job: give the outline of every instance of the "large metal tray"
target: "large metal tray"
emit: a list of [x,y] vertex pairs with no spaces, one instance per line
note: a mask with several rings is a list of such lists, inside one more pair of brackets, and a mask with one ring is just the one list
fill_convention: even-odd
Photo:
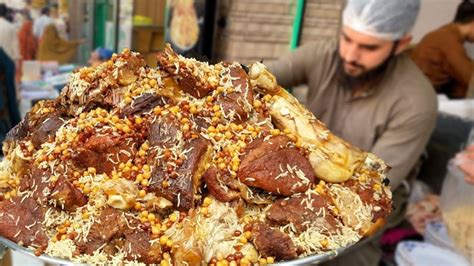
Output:
[[[276,263],[274,265],[282,266],[299,265],[313,265],[328,261],[357,247],[363,245],[374,238],[370,237],[369,238],[365,238],[354,244],[340,249],[336,251],[313,255],[289,261],[285,261]],[[50,264],[65,265],[86,265],[77,262],[73,262],[64,259],[51,257],[44,254],[40,256],[36,256],[33,251],[17,244],[11,241],[0,236],[0,245],[3,245],[11,249],[26,255],[34,257],[40,260]]]

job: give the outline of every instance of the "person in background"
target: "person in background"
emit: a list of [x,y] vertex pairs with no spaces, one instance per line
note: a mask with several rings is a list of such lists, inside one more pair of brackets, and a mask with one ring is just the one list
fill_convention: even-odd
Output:
[[36,38],[39,39],[41,38],[46,27],[54,22],[52,18],[50,16],[50,8],[48,7],[44,7],[41,11],[41,15],[37,18],[34,21],[33,28],[33,32]]
[[60,37],[65,40],[69,40],[69,38],[67,30],[67,24],[65,18],[59,13],[59,9],[57,5],[53,5],[51,9],[50,10],[50,16],[57,30]]
[[437,92],[443,93],[452,98],[464,98],[467,92],[473,75],[474,65],[473,61],[469,57],[464,46],[464,42],[474,42],[474,1],[464,0],[459,5],[453,22],[443,26],[427,34],[412,50],[410,55],[413,60],[429,79]]
[[2,3],[0,6],[0,48],[4,50],[4,51],[12,61],[16,63],[21,57],[20,55],[18,38],[12,37],[17,35],[17,30],[15,26],[7,19],[8,13],[9,15],[9,10],[6,5]]
[[38,46],[38,42],[33,33],[33,23],[30,16],[28,11],[24,9],[23,14],[23,23],[18,33],[18,36],[20,48],[20,53],[23,60],[33,60],[35,59]]
[[84,42],[83,40],[75,40],[69,41],[65,40],[60,37],[56,28],[54,24],[49,24],[45,29],[42,38],[40,39],[39,46],[37,54],[37,60],[44,61],[56,61],[60,64],[70,63],[75,56],[78,45]]
[[[286,88],[303,84],[308,84],[307,108],[333,132],[354,145],[377,155],[393,168],[388,174],[393,194],[394,209],[387,223],[386,228],[395,226],[403,221],[409,193],[407,186],[401,185],[410,179],[414,179],[415,175],[413,171],[428,141],[436,123],[437,107],[436,95],[429,81],[404,51],[412,39],[410,32],[416,20],[420,4],[419,0],[399,0],[395,1],[377,0],[348,0],[342,18],[342,27],[338,38],[305,44],[277,61],[266,63],[280,85]],[[328,265],[378,265],[382,256],[382,251],[376,237],[329,262]]]
[[103,48],[100,47],[98,48],[92,52],[88,61],[88,62],[91,67],[95,67],[108,60],[111,58],[114,52],[111,49]]

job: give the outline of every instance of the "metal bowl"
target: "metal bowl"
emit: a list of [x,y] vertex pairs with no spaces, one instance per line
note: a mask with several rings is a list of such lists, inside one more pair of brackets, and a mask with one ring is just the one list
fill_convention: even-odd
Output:
[[33,251],[17,244],[5,238],[0,236],[0,245],[3,245],[10,249],[18,252],[38,259],[46,263],[52,264],[63,265],[86,265],[76,262],[71,262],[71,261],[59,258],[56,258],[43,254],[39,256],[36,256]]
[[[368,242],[372,240],[374,237],[369,237],[363,239],[358,242],[343,248],[333,251],[319,254],[311,255],[306,257],[293,260],[289,261],[284,261],[273,264],[274,265],[283,266],[304,265],[313,264],[317,264],[328,261],[335,258]],[[33,251],[17,244],[7,239],[0,236],[0,245],[3,245],[13,250],[26,255],[34,257],[46,263],[64,265],[86,265],[77,262],[73,262],[68,260],[53,257],[43,254],[39,256],[36,256]]]

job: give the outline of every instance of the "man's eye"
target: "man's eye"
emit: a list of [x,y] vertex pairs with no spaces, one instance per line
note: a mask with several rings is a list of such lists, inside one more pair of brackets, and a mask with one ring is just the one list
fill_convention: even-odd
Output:
[[367,51],[374,51],[378,49],[378,47],[368,46],[363,46],[362,48]]

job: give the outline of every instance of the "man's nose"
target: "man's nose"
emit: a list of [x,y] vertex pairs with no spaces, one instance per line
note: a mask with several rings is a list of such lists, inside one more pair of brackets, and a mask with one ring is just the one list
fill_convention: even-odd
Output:
[[357,62],[359,59],[360,54],[357,45],[349,45],[348,49],[346,50],[345,61],[348,62]]

